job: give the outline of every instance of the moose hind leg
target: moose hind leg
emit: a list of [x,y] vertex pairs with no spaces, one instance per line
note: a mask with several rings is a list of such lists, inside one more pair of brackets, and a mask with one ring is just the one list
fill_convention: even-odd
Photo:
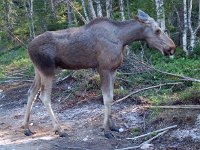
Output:
[[39,74],[36,69],[35,74],[35,76],[34,81],[28,92],[28,99],[27,106],[25,114],[24,119],[22,126],[25,130],[24,129],[24,134],[27,136],[29,136],[33,134],[29,128],[29,123],[30,115],[34,101],[37,95],[41,85],[41,79]]
[[120,130],[116,127],[111,118],[111,107],[113,99],[113,80],[114,77],[112,72],[107,70],[103,70],[105,71],[100,71],[101,83],[101,87],[103,96],[104,106],[104,120],[103,124],[104,132],[105,137],[110,138],[114,137],[111,132],[111,130],[114,131],[118,131]]
[[51,97],[52,87],[53,77],[50,77],[42,76],[41,90],[40,94],[40,98],[45,106],[49,114],[52,121],[53,127],[54,130],[56,134],[57,134],[61,137],[64,137],[68,135],[64,133],[61,130],[61,128],[59,124],[57,119],[56,118],[51,106]]

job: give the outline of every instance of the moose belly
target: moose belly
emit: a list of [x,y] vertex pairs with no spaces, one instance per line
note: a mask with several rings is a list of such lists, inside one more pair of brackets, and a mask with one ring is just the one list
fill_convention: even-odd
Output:
[[56,61],[56,66],[63,69],[67,69],[76,70],[81,69],[96,68],[98,64],[96,59],[95,58],[91,58],[88,56],[79,56],[75,58],[73,57],[70,58],[70,57],[57,58]]

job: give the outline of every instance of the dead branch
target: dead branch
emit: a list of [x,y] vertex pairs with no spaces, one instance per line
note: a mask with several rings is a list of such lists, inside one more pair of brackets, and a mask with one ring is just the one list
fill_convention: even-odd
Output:
[[8,29],[7,30],[11,37],[13,37],[15,39],[20,43],[21,43],[24,48],[27,49],[27,45],[21,40],[16,36]]
[[166,83],[157,85],[144,88],[137,90],[132,92],[126,96],[120,99],[115,101],[113,104],[120,102],[124,100],[134,94],[136,94],[140,92],[155,88],[162,87],[160,86],[173,85],[182,84],[182,82],[176,82],[174,83]]
[[132,146],[134,147],[129,147],[118,149],[114,149],[117,150],[128,150],[137,149],[141,147],[139,146]]
[[22,79],[24,77],[18,77],[10,76],[5,77],[8,79]]
[[133,81],[127,80],[122,78],[116,77],[117,80],[120,80],[131,83]]
[[18,81],[25,82],[31,82],[32,84],[33,80],[27,80],[15,79],[9,80],[11,79],[5,81],[1,81],[1,83],[7,83],[20,82]]
[[68,0],[69,5],[77,12],[79,16],[86,25],[88,23],[86,19],[84,17],[76,8],[71,0]]
[[117,150],[129,150],[141,148],[143,146],[150,143],[152,141],[160,136],[161,136],[170,130],[166,130],[162,132],[153,137],[139,145],[139,146],[128,147],[119,149],[114,149]]
[[181,75],[171,73],[159,70],[155,68],[152,68],[155,70],[161,73],[166,74],[168,75],[177,77],[182,78],[183,81],[189,81],[196,82],[200,82],[200,80],[198,79],[193,78]]
[[178,127],[176,126],[178,125],[174,125],[172,126],[171,126],[161,129],[151,132],[138,136],[137,136],[133,138],[125,138],[128,139],[135,140],[139,138],[143,137],[154,134],[154,133],[158,133],[164,131]]
[[200,109],[200,105],[180,105],[166,106],[152,106],[148,105],[150,106],[143,106],[141,107],[152,108],[157,108],[170,109]]
[[57,85],[60,84],[69,78],[73,76],[74,72],[71,73],[65,77],[57,81],[56,82]]
[[140,145],[141,148],[144,144],[148,144],[155,139],[169,131],[170,130],[166,130],[162,132],[153,137],[146,141],[141,144]]
[[[142,61],[141,61],[135,54],[134,59],[146,67],[150,69],[154,70],[163,74],[164,74],[177,77],[181,78],[183,81],[189,81],[196,82],[200,82],[200,80],[198,79],[193,78],[182,75],[175,74],[164,71],[162,71],[158,69],[157,69],[151,65],[146,63]],[[133,74],[135,73],[131,73],[129,74]]]

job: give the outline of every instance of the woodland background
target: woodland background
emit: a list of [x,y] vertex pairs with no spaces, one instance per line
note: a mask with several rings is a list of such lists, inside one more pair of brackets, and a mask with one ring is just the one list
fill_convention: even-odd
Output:
[[[200,0],[0,0],[0,115],[0,148],[21,150],[32,149],[98,149],[96,150],[121,148],[129,146],[138,145],[150,138],[157,136],[154,130],[165,128],[169,126],[176,125],[176,129],[170,130],[164,135],[162,135],[150,143],[154,144],[152,149],[178,149],[183,150],[187,149],[200,150],[200,110],[200,18]],[[144,42],[134,42],[126,48],[124,62],[117,72],[114,88],[113,117],[116,123],[125,129],[125,132],[119,133],[115,133],[117,138],[113,140],[102,139],[102,135],[101,129],[103,117],[102,100],[99,75],[93,69],[75,71],[71,70],[59,70],[54,81],[52,95],[52,106],[60,121],[69,134],[69,139],[61,138],[53,135],[51,121],[46,110],[38,98],[33,107],[32,117],[30,125],[36,133],[35,135],[30,137],[24,136],[21,128],[27,101],[27,92],[33,82],[34,72],[33,66],[28,56],[27,49],[28,43],[36,36],[46,31],[65,29],[72,27],[77,27],[86,24],[91,20],[97,17],[106,17],[114,20],[121,21],[131,19],[136,16],[138,8],[143,10],[156,20],[160,26],[174,41],[177,47],[175,55],[173,59],[166,58],[157,50],[151,48]],[[153,132],[147,137],[141,138],[137,140],[127,140],[126,138],[148,133]],[[45,141],[43,137],[48,137]]]
[[[86,24],[91,20],[97,17],[105,17],[120,21],[131,19],[137,14],[137,10],[140,9],[146,12],[157,21],[161,27],[174,41],[177,47],[177,51],[174,59],[165,58],[159,53],[142,42],[136,42],[129,46],[126,53],[126,58],[124,64],[119,70],[117,76],[117,81],[115,94],[128,94],[131,90],[149,86],[169,83],[172,84],[155,90],[150,92],[146,92],[146,96],[149,100],[157,103],[177,99],[189,99],[193,96],[199,96],[200,84],[199,86],[200,72],[200,46],[199,42],[200,30],[200,1],[196,0],[2,0],[0,3],[0,82],[5,83],[20,80],[31,80],[34,74],[33,67],[27,55],[27,45],[34,37],[46,31],[64,29],[72,27],[77,27]],[[89,71],[79,71],[74,73],[73,71],[62,71],[57,78],[59,80],[65,77],[74,76],[78,78],[78,86],[74,86],[72,92],[79,91],[87,91],[93,89],[100,93],[98,84],[100,79],[94,74]]]

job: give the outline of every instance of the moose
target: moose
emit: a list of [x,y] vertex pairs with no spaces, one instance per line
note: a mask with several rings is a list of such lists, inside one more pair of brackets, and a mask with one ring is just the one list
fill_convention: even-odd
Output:
[[53,79],[55,75],[55,71],[57,68],[74,70],[83,69],[96,68],[100,76],[101,84],[101,89],[103,97],[104,107],[104,113],[103,128],[105,137],[110,138],[114,137],[111,131],[119,131],[119,129],[112,120],[111,113],[111,107],[113,99],[114,77],[115,77],[116,69],[123,63],[124,52],[125,46],[135,41],[146,41],[148,44],[157,49],[164,55],[169,56],[174,54],[176,47],[173,41],[161,29],[153,18],[152,18],[146,13],[141,10],[138,10],[138,14],[132,19],[127,21],[115,21],[104,18],[96,18],[84,26],[78,27],[55,31],[48,31],[38,36],[29,43],[28,50],[29,56],[33,64],[35,72],[35,75],[33,83],[28,92],[28,101],[23,123],[24,134],[28,136],[32,135],[33,133],[29,128],[29,123],[30,115],[34,101],[38,95],[45,106],[51,118],[54,132],[62,137],[67,135],[61,128],[55,116],[51,106],[51,96]]

